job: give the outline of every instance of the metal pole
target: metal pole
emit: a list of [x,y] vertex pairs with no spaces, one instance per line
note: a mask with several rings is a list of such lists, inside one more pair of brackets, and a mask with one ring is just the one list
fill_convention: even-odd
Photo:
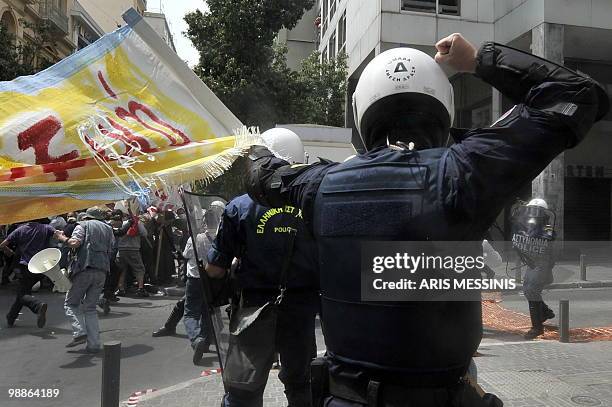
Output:
[[583,281],[587,281],[586,274],[586,256],[583,254],[581,254],[580,257],[580,280]]
[[569,326],[569,300],[560,300],[559,305],[559,341],[563,343],[570,343]]
[[120,377],[121,342],[117,341],[111,341],[103,344],[104,351],[102,369],[102,382],[101,403],[101,407],[119,407]]
[[156,255],[155,274],[155,278],[159,285],[159,271],[161,252],[161,248],[163,236],[163,225],[159,233],[157,241],[157,251]]

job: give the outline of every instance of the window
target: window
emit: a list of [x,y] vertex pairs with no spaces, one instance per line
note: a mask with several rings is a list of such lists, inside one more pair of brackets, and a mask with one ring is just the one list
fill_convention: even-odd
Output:
[[346,52],[346,12],[344,12],[339,21],[338,26],[338,53],[345,52]]
[[331,35],[328,46],[329,52],[329,60],[334,60],[336,57],[336,32],[335,32]]
[[6,29],[9,34],[13,36],[15,36],[17,32],[17,26],[14,18],[11,12],[9,11],[5,11],[2,15],[0,22]]
[[456,15],[456,16],[460,15],[459,5],[460,1],[458,0],[438,0],[439,4],[438,5],[438,13],[440,14],[451,15]]
[[436,13],[436,8],[438,14],[451,15],[460,15],[460,0],[402,0],[402,11],[414,11]]

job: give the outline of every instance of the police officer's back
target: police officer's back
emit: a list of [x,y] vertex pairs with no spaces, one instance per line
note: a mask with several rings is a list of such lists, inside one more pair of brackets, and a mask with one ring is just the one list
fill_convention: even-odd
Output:
[[[309,366],[314,357],[313,348],[315,341],[315,317],[319,307],[317,266],[314,241],[303,225],[301,212],[298,208],[288,205],[277,208],[265,207],[257,204],[246,194],[230,201],[225,208],[216,238],[208,254],[207,273],[213,277],[218,276],[218,269],[228,270],[234,258],[239,258],[239,265],[233,275],[233,284],[239,294],[235,306],[243,308],[260,307],[269,302],[274,302],[280,293],[281,276],[286,258],[291,262],[286,270],[286,283],[282,301],[278,307],[275,339],[259,351],[251,346],[246,352],[251,356],[250,361],[260,360],[271,349],[276,349],[281,359],[281,369],[279,376],[285,387],[285,393],[291,407],[310,407]],[[257,384],[246,389],[234,386],[231,381],[225,385],[227,392],[224,403],[225,407],[261,406],[265,382],[261,386]],[[230,326],[237,324],[235,320],[240,314],[237,308],[232,314]],[[266,378],[271,364],[256,367],[263,371]],[[291,230],[297,230],[294,236]]]
[[370,405],[466,405],[475,406],[485,401],[473,399],[474,393],[460,381],[482,336],[481,307],[479,302],[370,303],[360,300],[360,249],[362,240],[410,241],[449,240],[481,242],[486,231],[509,199],[546,167],[557,154],[581,141],[594,122],[608,113],[608,100],[602,88],[594,81],[558,65],[502,45],[487,43],[478,52],[456,33],[439,42],[437,60],[459,71],[475,73],[518,105],[490,128],[472,130],[463,134],[455,133],[457,144],[444,148],[454,112],[452,87],[442,70],[424,52],[403,48],[383,52],[365,68],[352,98],[358,131],[368,152],[340,164],[323,161],[307,167],[288,166],[262,149],[251,150],[252,165],[249,194],[262,203],[275,206],[290,203],[300,206],[318,244],[321,281],[323,327],[330,363],[331,405],[348,405],[347,400]]

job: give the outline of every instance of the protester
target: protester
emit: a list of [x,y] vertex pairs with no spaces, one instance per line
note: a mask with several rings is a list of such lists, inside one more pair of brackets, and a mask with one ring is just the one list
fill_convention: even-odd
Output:
[[119,283],[120,270],[117,264],[118,247],[117,245],[118,239],[126,234],[133,224],[133,218],[129,218],[124,224],[123,219],[123,214],[121,210],[114,210],[111,214],[110,218],[107,222],[112,228],[115,239],[112,251],[110,266],[110,270],[105,280],[103,291],[103,295],[98,304],[102,308],[105,315],[108,315],[110,311],[110,302],[118,302],[119,300],[115,293]]
[[33,313],[37,315],[37,326],[40,328],[45,327],[46,319],[47,304],[32,296],[32,287],[44,278],[44,274],[34,274],[28,271],[28,263],[33,256],[40,251],[49,247],[49,242],[52,237],[59,238],[62,232],[56,230],[48,224],[49,220],[45,218],[28,222],[20,226],[8,235],[6,239],[0,244],[0,249],[10,258],[16,255],[14,250],[10,247],[16,247],[19,252],[19,261],[18,265],[19,279],[19,284],[17,291],[16,298],[6,317],[8,327],[13,327],[22,307],[27,306]]
[[66,219],[61,215],[59,215],[55,216],[49,217],[50,221],[50,226],[57,230],[63,230],[67,223]]
[[[126,234],[118,238],[117,246],[118,250],[116,259],[119,272],[117,296],[126,296],[126,281],[128,269],[132,271],[137,282],[138,288],[136,294],[139,297],[148,297],[149,295],[144,286],[145,267],[143,263],[140,250],[141,244],[141,238],[147,236],[147,232],[143,224],[139,222],[139,218],[135,216],[130,215],[133,223],[128,229]],[[124,221],[122,227],[126,227],[129,221]]]
[[157,277],[155,273],[156,261],[156,245],[155,238],[156,232],[155,217],[157,212],[152,210],[155,208],[149,208],[146,212],[139,216],[139,221],[144,226],[147,233],[145,236],[141,236],[140,252],[149,282],[153,285],[157,285]]
[[175,335],[176,333],[176,328],[179,322],[184,316],[186,296],[183,296],[173,307],[170,314],[168,318],[162,327],[152,333],[152,337],[159,337]]
[[194,364],[198,364],[203,354],[209,352],[210,345],[215,340],[211,336],[212,328],[209,324],[205,314],[206,308],[200,267],[206,264],[198,264],[198,259],[203,260],[212,246],[213,239],[215,238],[219,221],[212,210],[205,213],[204,231],[197,234],[195,249],[191,236],[187,240],[183,255],[187,262],[187,269],[186,296],[184,318],[184,323],[187,334],[194,352],[192,360]]
[[72,347],[86,343],[86,353],[98,353],[101,347],[98,318],[96,310],[96,305],[103,289],[106,276],[109,272],[113,247],[115,243],[112,228],[104,222],[107,211],[100,207],[92,207],[87,210],[83,221],[78,224],[70,238],[60,234],[60,240],[71,248],[76,250],[76,260],[72,265],[70,278],[73,285],[66,294],[64,306],[66,315],[70,320],[73,328],[73,340],[65,346]]
[[176,217],[175,213],[171,209],[167,209],[156,216],[156,255],[157,283],[160,285],[168,285],[172,283],[172,276],[176,271],[175,256],[176,250],[172,230]]
[[75,212],[71,212],[67,213],[67,222],[63,229],[62,229],[64,233],[65,236],[70,237],[72,234],[77,225],[77,213]]

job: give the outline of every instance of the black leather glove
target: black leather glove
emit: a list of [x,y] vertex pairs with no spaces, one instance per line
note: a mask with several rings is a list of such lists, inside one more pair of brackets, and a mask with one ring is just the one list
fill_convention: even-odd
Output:
[[286,161],[276,157],[267,147],[258,145],[250,148],[248,155],[248,162],[247,167],[248,171],[247,190],[252,199],[264,206],[273,206],[267,196],[272,188],[277,188],[280,184],[280,176],[275,172],[279,168],[290,164]]

